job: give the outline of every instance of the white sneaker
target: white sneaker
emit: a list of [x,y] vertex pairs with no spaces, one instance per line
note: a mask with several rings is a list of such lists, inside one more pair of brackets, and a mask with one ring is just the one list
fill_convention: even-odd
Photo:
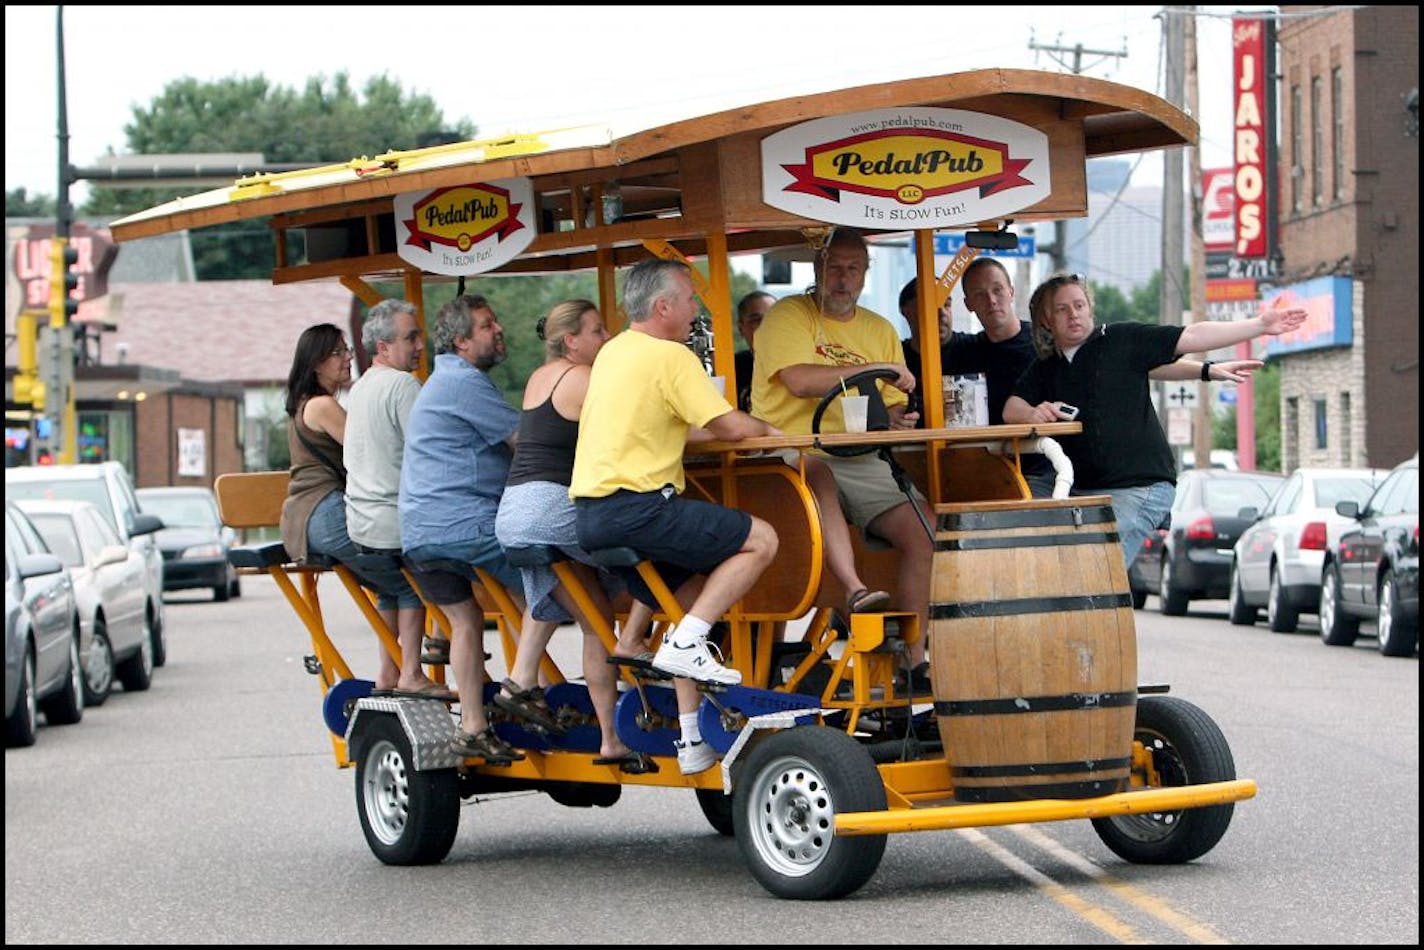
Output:
[[651,663],[654,669],[673,676],[726,685],[738,685],[743,680],[740,672],[722,665],[710,652],[705,638],[698,638],[690,646],[677,646],[670,637],[660,647]]
[[682,774],[689,775],[700,773],[714,766],[717,762],[717,757],[714,751],[702,740],[696,740],[689,743],[685,743],[679,740],[674,742],[677,753],[677,757],[679,768]]

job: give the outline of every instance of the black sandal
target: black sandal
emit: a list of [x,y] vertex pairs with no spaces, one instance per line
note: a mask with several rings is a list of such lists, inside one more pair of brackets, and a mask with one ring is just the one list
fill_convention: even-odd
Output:
[[847,604],[847,613],[864,613],[879,612],[889,605],[890,595],[884,591],[872,591],[865,588],[861,588],[850,595]]
[[521,720],[551,735],[560,736],[565,734],[566,730],[545,702],[543,689],[538,685],[522,690],[511,679],[505,679],[502,683],[502,690],[494,698],[494,704],[516,719]]
[[481,757],[490,765],[507,765],[526,758],[523,753],[513,749],[497,736],[492,727],[487,726],[481,733],[472,734],[460,729],[450,743],[450,751],[459,757]]
[[421,663],[429,665],[448,665],[450,661],[450,650],[451,642],[447,639],[440,637],[425,637],[422,644],[423,652],[421,656]]

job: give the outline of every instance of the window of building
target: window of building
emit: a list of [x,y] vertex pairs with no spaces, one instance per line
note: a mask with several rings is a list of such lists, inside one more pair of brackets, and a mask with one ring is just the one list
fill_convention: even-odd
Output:
[[1337,202],[1343,200],[1345,195],[1345,134],[1343,72],[1340,67],[1334,67],[1331,74],[1332,84],[1332,168],[1333,172],[1332,197]]
[[1304,172],[1304,166],[1302,112],[1302,96],[1299,84],[1290,86],[1290,170],[1291,208],[1294,213],[1300,213],[1302,209],[1302,179]]
[[1292,471],[1299,466],[1300,446],[1301,442],[1300,431],[1299,401],[1297,397],[1292,396],[1285,399],[1285,414],[1283,422],[1282,456],[1281,461],[1283,471]]
[[1317,76],[1311,79],[1311,97],[1310,104],[1312,141],[1311,188],[1312,203],[1314,207],[1321,207],[1324,196],[1324,167],[1326,159],[1324,148],[1324,130],[1321,113],[1322,80]]
[[1328,401],[1323,398],[1318,398],[1313,401],[1314,410],[1315,446],[1316,450],[1323,450],[1328,448]]
[[1350,392],[1343,392],[1340,397],[1341,445],[1340,457],[1342,465],[1353,466],[1355,463],[1352,457],[1351,417],[1352,411]]
[[77,413],[78,430],[76,440],[78,459],[81,463],[95,463],[109,460],[120,461],[131,473],[134,459],[133,438],[133,418],[130,410],[84,411]]

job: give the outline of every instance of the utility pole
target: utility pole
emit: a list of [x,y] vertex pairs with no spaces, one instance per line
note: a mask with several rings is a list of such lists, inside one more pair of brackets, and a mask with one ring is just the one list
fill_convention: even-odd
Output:
[[[1125,42],[1121,50],[1101,50],[1085,48],[1081,43],[1070,46],[1064,46],[1056,44],[1038,44],[1030,34],[1029,49],[1047,53],[1054,61],[1067,68],[1075,75],[1081,74],[1084,68],[1083,61],[1084,55],[1097,56],[1100,60],[1109,57],[1125,58],[1128,54]],[[1064,271],[1068,270],[1067,255],[1067,222],[1063,220],[1054,221],[1054,243],[1045,251],[1052,257],[1054,271]],[[1071,64],[1060,56],[1063,54],[1071,54]],[[1088,66],[1096,65],[1097,59]]]
[[[1207,319],[1205,293],[1205,250],[1202,229],[1202,180],[1200,146],[1193,146],[1188,148],[1189,156],[1188,171],[1192,197],[1191,218],[1190,314],[1193,322]],[[1188,6],[1183,14],[1187,112],[1193,116],[1199,116],[1199,85],[1195,7]],[[1193,443],[1196,468],[1209,468],[1212,442],[1213,409],[1210,398],[1210,384],[1202,381],[1199,385],[1199,398],[1193,429]]]
[[[1179,149],[1164,150],[1163,198],[1159,309],[1159,321],[1165,325],[1181,325],[1183,311],[1183,290],[1181,283],[1183,252],[1183,152]],[[1184,91],[1186,50],[1185,27],[1188,17],[1164,9],[1163,26],[1165,33],[1164,53],[1165,99],[1180,108],[1186,108]],[[1170,432],[1169,408],[1161,397],[1162,383],[1155,383],[1164,430]]]
[[50,450],[56,461],[65,465],[77,462],[77,420],[74,395],[74,340],[71,318],[79,305],[69,296],[78,279],[70,271],[77,259],[77,252],[69,243],[74,209],[69,201],[69,187],[72,181],[68,158],[68,142],[63,23],[63,5],[56,6],[58,183],[56,203],[56,230],[51,245],[51,281],[49,334],[40,344],[45,350],[39,362],[49,369],[49,378],[45,379],[46,411],[50,421]]

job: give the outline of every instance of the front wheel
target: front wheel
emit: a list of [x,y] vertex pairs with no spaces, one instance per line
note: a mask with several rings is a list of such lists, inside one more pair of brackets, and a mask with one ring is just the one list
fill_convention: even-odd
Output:
[[36,742],[38,711],[35,682],[36,664],[34,646],[26,639],[25,652],[20,665],[20,681],[14,710],[7,715],[6,724],[7,746],[28,747]]
[[1269,627],[1273,632],[1282,633],[1294,632],[1298,626],[1298,611],[1289,603],[1279,571],[1273,566],[1270,573],[1267,608]]
[[1341,582],[1338,567],[1332,564],[1325,569],[1322,579],[1319,609],[1319,626],[1321,639],[1328,646],[1352,646],[1358,636],[1359,620],[1344,611],[1341,598]]
[[135,653],[120,664],[117,671],[120,680],[126,692],[140,692],[150,689],[154,665],[152,641],[146,621],[145,628],[141,636],[139,648]]
[[1257,615],[1257,610],[1246,602],[1244,593],[1242,589],[1238,563],[1233,562],[1230,575],[1228,600],[1229,620],[1233,625],[1254,625]]
[[59,693],[46,699],[41,705],[50,724],[59,725],[76,724],[82,720],[84,708],[83,685],[83,672],[80,661],[79,644],[79,632],[77,625],[70,639],[69,652],[69,663],[64,685]]
[[871,755],[846,733],[823,726],[800,726],[778,732],[760,741],[741,768],[732,806],[737,843],[754,877],[775,897],[812,900],[841,898],[855,891],[875,873],[886,849],[885,835],[836,837],[833,829],[836,813],[885,810],[885,788]]
[[158,618],[158,609],[151,604],[146,612],[147,633],[151,640],[152,646],[151,650],[152,654],[153,666],[156,668],[165,666],[167,660],[166,647],[166,637],[162,620]]
[[1402,612],[1396,579],[1393,570],[1387,570],[1381,581],[1378,599],[1377,632],[1379,653],[1393,657],[1407,657],[1413,654],[1418,637],[1417,621],[1412,621]]
[[106,625],[96,617],[88,659],[84,666],[83,690],[85,706],[97,707],[103,704],[110,694],[114,679],[115,667],[112,645],[107,635]]
[[[1212,719],[1197,706],[1172,696],[1149,695],[1138,698],[1134,740],[1141,743],[1150,757],[1161,787],[1176,787],[1234,780],[1234,762],[1226,739]],[[1234,803],[1165,812],[1092,819],[1093,827],[1105,844],[1122,859],[1141,864],[1171,864],[1188,862],[1208,852],[1223,837],[1233,815]]]
[[409,738],[393,715],[380,715],[370,726],[362,742],[355,775],[355,795],[359,818],[368,846],[381,862],[392,865],[421,865],[439,863],[450,853],[458,828],[460,802],[457,775],[454,769],[415,771]]

